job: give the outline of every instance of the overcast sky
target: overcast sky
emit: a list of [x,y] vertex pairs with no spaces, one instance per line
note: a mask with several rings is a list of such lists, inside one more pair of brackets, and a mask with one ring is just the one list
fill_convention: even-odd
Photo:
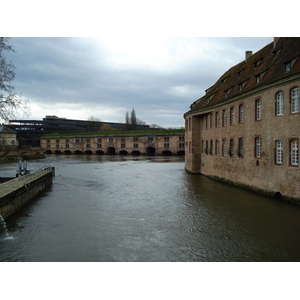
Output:
[[[287,0],[283,3],[274,3],[258,0],[247,1],[233,0],[224,1],[220,0],[209,1],[189,0],[112,0],[108,1],[98,0],[73,1],[61,0],[14,0],[1,3],[0,31],[2,36],[13,37],[10,41],[17,52],[10,57],[16,66],[15,89],[30,100],[31,119],[42,119],[46,114],[69,118],[86,119],[93,116],[103,121],[124,122],[126,112],[134,108],[138,118],[149,124],[155,123],[164,127],[180,127],[184,125],[183,115],[194,101],[203,96],[206,89],[215,83],[220,76],[232,66],[244,60],[245,51],[250,50],[255,52],[271,42],[273,36],[299,36],[299,21],[294,12],[298,11],[294,0]],[[165,297],[183,295],[192,298],[200,290],[194,279],[201,277],[204,293],[216,295],[215,280],[210,280],[220,273],[217,282],[221,286],[219,298],[230,294],[231,299],[240,299],[240,295],[247,286],[243,285],[262,273],[267,280],[265,291],[259,293],[267,298],[277,299],[294,295],[290,282],[292,277],[287,277],[287,285],[281,282],[282,292],[268,287],[276,281],[278,276],[273,272],[268,272],[260,266],[258,272],[244,266],[232,271],[232,265],[224,270],[214,269],[209,265],[203,273],[189,265],[189,269],[179,270],[185,276],[180,278],[182,290],[168,288],[178,281],[178,270],[172,269],[171,273],[165,272],[163,286],[168,287],[161,294]],[[150,269],[142,265],[138,271],[122,278],[121,298],[126,291],[135,299],[141,295],[139,288],[136,293],[132,293],[132,281],[138,287],[145,288],[144,281],[162,287],[159,281],[152,282],[157,272],[157,265]],[[53,279],[54,270],[47,268],[45,274],[44,267],[36,272],[45,276],[38,282],[43,288],[44,279]],[[67,285],[78,278],[77,273],[66,273]],[[94,276],[90,276],[87,285],[83,284],[81,292],[89,290]],[[111,285],[107,282],[109,293],[116,290],[114,280]],[[15,270],[10,267],[5,269],[7,274],[14,276]],[[48,38],[51,37],[87,37],[104,37],[102,38]],[[253,289],[249,299],[257,296],[257,289]],[[232,291],[232,280],[239,283]],[[257,285],[259,286],[262,277],[258,276]],[[69,297],[70,288],[63,293]],[[111,264],[104,272],[111,272]],[[128,270],[124,269],[122,274],[128,275]],[[289,270],[285,270],[285,274],[294,274]],[[228,36],[248,38],[223,38]],[[165,39],[161,37],[186,37]]]
[[62,37],[55,38],[51,37],[42,38],[14,37],[9,40],[17,52],[8,56],[16,66],[16,75],[14,83],[16,90],[22,93],[23,97],[30,100],[31,115],[29,119],[41,119],[47,115],[54,115],[71,119],[80,119],[85,120],[92,116],[102,121],[119,122],[124,122],[126,112],[135,109],[137,118],[149,124],[157,124],[165,128],[174,127],[180,127],[184,125],[183,114],[189,110],[189,106],[197,99],[203,96],[207,88],[214,84],[217,80],[227,69],[243,60],[247,49],[256,52],[274,39],[269,37],[249,38],[207,38],[165,38],[145,37],[68,38]]

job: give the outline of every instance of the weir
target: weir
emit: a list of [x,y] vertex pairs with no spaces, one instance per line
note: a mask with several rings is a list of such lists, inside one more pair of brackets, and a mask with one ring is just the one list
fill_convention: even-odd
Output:
[[36,196],[40,193],[47,187],[52,184],[52,178],[55,173],[55,169],[49,166],[41,169],[32,174],[29,172],[21,172],[20,177],[17,171],[17,178],[8,181],[0,184],[0,221],[2,226],[4,221],[18,210],[28,203]]

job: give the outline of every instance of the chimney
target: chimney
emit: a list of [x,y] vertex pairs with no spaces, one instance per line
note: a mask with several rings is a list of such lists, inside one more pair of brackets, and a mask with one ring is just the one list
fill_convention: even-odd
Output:
[[247,62],[247,61],[252,55],[252,51],[246,51],[245,54],[245,62]]
[[274,48],[276,47],[278,40],[279,42],[280,37],[274,37]]

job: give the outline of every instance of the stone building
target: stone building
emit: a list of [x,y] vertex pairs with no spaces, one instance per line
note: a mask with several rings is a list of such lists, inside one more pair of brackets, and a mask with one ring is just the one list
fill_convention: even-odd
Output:
[[61,135],[53,136],[45,136],[40,139],[41,148],[48,154],[54,153],[58,154],[62,153],[67,154],[130,154],[137,155],[141,154],[154,155],[184,155],[184,130],[179,130],[176,133],[165,130],[161,133],[137,134],[139,133],[130,134],[123,133],[115,134],[117,133],[111,134],[83,135],[65,136]]
[[0,150],[5,150],[16,149],[18,146],[18,142],[16,138],[16,132],[9,128],[3,125],[0,125],[0,138],[1,136]]
[[300,203],[299,137],[300,133],[299,100],[300,72],[300,38],[283,38],[274,38],[274,41],[255,53],[246,51],[245,60],[231,68],[221,76],[215,84],[206,90],[206,94],[191,105],[191,110],[184,114],[186,131],[185,138],[186,148],[185,155],[185,167],[188,172],[202,174],[231,183],[256,190],[266,194],[282,197],[288,200]]

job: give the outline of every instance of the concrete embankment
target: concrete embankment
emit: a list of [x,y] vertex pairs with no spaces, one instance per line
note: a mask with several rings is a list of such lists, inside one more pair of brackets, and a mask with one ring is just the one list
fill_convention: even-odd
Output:
[[46,167],[32,174],[15,178],[4,183],[0,184],[0,214],[3,218],[5,220],[32,200],[36,196],[40,193],[47,187],[52,184],[52,178],[55,174],[54,168],[50,167]]

